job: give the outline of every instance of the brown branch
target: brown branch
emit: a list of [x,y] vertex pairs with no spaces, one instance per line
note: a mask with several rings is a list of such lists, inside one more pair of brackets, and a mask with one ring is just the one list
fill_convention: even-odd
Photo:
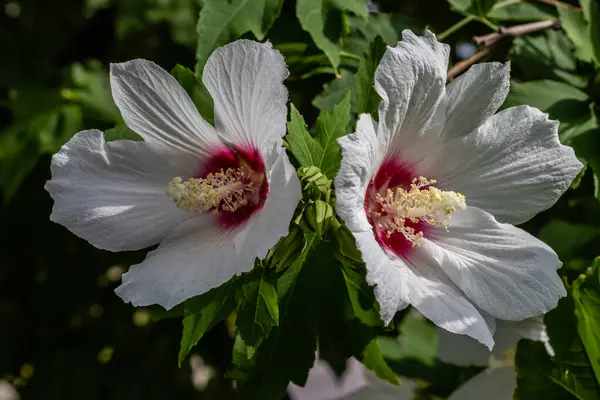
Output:
[[476,44],[480,46],[479,50],[470,57],[455,64],[447,73],[447,79],[451,79],[468,69],[471,65],[475,63],[491,52],[494,46],[501,41],[507,38],[514,38],[520,36],[529,34],[551,28],[556,29],[560,27],[559,21],[555,20],[547,20],[536,22],[518,25],[506,28],[501,26],[499,31],[487,35],[479,36],[475,36],[473,39]]
[[569,9],[582,13],[582,9],[581,8],[568,3],[566,3],[556,0],[531,0],[529,1],[535,2],[539,2],[547,4],[553,6],[565,8]]

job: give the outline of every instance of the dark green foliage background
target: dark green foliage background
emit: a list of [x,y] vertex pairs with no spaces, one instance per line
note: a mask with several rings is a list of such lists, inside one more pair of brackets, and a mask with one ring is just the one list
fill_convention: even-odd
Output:
[[[490,8],[497,2],[473,0],[378,0],[382,14],[371,14],[367,23],[361,0],[304,0],[305,7],[323,6],[321,35],[314,36],[316,21],[305,19],[295,0],[285,0],[280,11],[275,0],[252,1],[265,9],[250,8],[227,25],[220,35],[210,36],[212,14],[206,12],[198,27],[205,40],[197,50],[197,23],[200,8],[228,11],[232,0],[26,0],[18,2],[19,14],[14,16],[14,3],[3,2],[0,26],[0,378],[15,383],[23,399],[229,399],[237,396],[225,376],[251,377],[244,389],[250,394],[278,373],[301,378],[306,372],[285,363],[314,353],[297,354],[296,344],[305,339],[306,348],[316,345],[310,338],[289,336],[284,326],[291,318],[302,324],[301,309],[318,310],[316,329],[324,347],[322,354],[339,371],[345,357],[363,352],[371,363],[378,354],[375,341],[369,343],[372,326],[357,331],[354,320],[333,314],[347,306],[363,321],[370,319],[369,311],[359,312],[361,295],[342,285],[334,290],[347,294],[350,304],[327,297],[329,288],[354,278],[358,272],[348,265],[321,277],[319,252],[333,256],[325,244],[320,244],[295,282],[303,297],[288,296],[269,325],[255,326],[251,317],[258,307],[270,308],[265,298],[285,292],[279,282],[275,287],[266,275],[244,285],[241,292],[256,300],[255,308],[246,305],[238,310],[238,319],[248,330],[254,344],[263,346],[255,361],[269,367],[258,371],[238,360],[249,344],[235,338],[231,321],[219,321],[192,350],[218,371],[205,392],[196,392],[191,383],[191,370],[185,356],[193,343],[182,351],[182,367],[177,366],[182,329],[181,318],[160,319],[140,326],[134,322],[134,309],[112,293],[117,284],[105,278],[111,265],[129,266],[142,260],[145,252],[111,253],[100,251],[49,220],[52,202],[42,186],[49,177],[50,156],[79,129],[110,129],[122,123],[107,86],[107,64],[137,58],[151,59],[173,73],[189,92],[205,118],[212,119],[210,102],[190,71],[199,71],[212,48],[240,37],[270,41],[285,55],[291,74],[286,84],[295,109],[289,129],[298,133],[287,140],[292,152],[302,130],[300,115],[321,140],[320,132],[340,121],[334,112],[317,119],[320,109],[330,111],[340,102],[338,113],[351,109],[351,124],[359,112],[374,112],[378,101],[365,94],[384,46],[399,39],[400,30],[409,27],[420,33],[426,27],[440,34],[466,16],[472,20],[443,40],[453,46],[451,65],[458,62],[455,44],[469,42],[473,36],[492,33],[492,27],[560,17],[565,30],[547,31],[500,44],[485,60],[512,61],[512,86],[507,105],[530,104],[561,120],[561,139],[589,164],[587,171],[557,205],[522,226],[554,247],[565,264],[561,271],[571,296],[545,319],[558,357],[551,361],[538,343],[520,342],[517,357],[519,384],[515,398],[600,399],[597,379],[600,374],[600,285],[597,266],[587,269],[600,253],[600,183],[593,173],[600,174],[600,129],[596,118],[600,96],[600,16],[595,1],[581,0],[593,19],[541,2],[519,1],[501,9]],[[378,341],[384,358],[395,373],[421,380],[419,399],[445,399],[457,386],[479,370],[446,365],[435,359],[435,329],[407,312],[400,313]],[[202,321],[197,312],[201,302],[180,309],[190,336]],[[97,355],[105,346],[115,349],[109,362],[100,363]],[[394,378],[384,363],[372,368],[382,377]],[[334,165],[322,168],[330,180],[339,161],[333,153]],[[128,132],[118,128],[109,134],[121,138]],[[349,331],[356,333],[351,344],[343,343]],[[25,363],[35,368],[32,376],[23,372]],[[280,392],[285,383],[273,383],[273,392]],[[294,153],[296,165],[304,165],[304,158]],[[254,14],[260,14],[261,24],[251,23]],[[234,301],[221,287],[222,298]],[[307,255],[299,250],[293,255],[301,259]],[[283,314],[283,305],[297,314]],[[214,310],[215,315],[232,311],[228,309]],[[392,338],[401,334],[403,344]],[[310,282],[323,278],[314,288]]]

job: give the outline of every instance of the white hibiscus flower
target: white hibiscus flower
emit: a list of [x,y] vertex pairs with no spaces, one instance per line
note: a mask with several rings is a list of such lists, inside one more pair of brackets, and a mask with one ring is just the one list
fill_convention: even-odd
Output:
[[438,328],[439,345],[438,350],[438,357],[446,362],[462,366],[487,366],[488,368],[473,377],[452,393],[448,400],[475,400],[479,399],[502,400],[511,400],[516,386],[516,374],[514,360],[516,343],[522,338],[544,342],[549,355],[554,357],[542,316],[518,322],[497,320],[497,331],[494,336],[496,344],[491,352],[484,346],[468,336],[453,334]]
[[256,257],[263,258],[279,238],[287,234],[289,224],[301,195],[300,184],[283,148],[281,137],[285,134],[287,91],[281,82],[289,75],[283,57],[268,44],[240,40],[216,50],[207,61],[202,80],[213,98],[215,109],[215,128],[204,121],[187,94],[172,76],[151,61],[137,60],[111,65],[111,86],[114,99],[128,127],[139,134],[145,141],[115,141],[106,143],[101,131],[93,130],[77,133],[52,159],[52,179],[45,185],[55,202],[51,218],[98,248],[116,251],[140,249],[160,243],[157,249],[149,253],[144,262],[134,266],[123,276],[123,284],[115,290],[124,300],[136,306],[159,304],[168,309],[193,296],[201,294],[252,268]]
[[494,114],[503,102],[509,89],[509,66],[495,63],[477,65],[445,87],[449,47],[438,42],[430,31],[421,38],[405,30],[402,41],[394,48],[388,48],[375,74],[375,88],[381,97],[378,124],[367,114],[360,116],[356,132],[339,140],[343,153],[341,169],[335,181],[337,196],[337,212],[353,233],[367,267],[367,280],[375,289],[383,320],[388,323],[396,312],[410,304],[439,326],[454,333],[469,335],[492,348],[495,319],[520,320],[541,314],[553,308],[566,292],[556,272],[561,263],[550,248],[527,233],[509,224],[521,223],[554,204],[582,168],[572,149],[561,145],[557,133],[557,123],[535,108],[519,106]]
[[301,387],[291,383],[288,388],[288,394],[291,400],[409,400],[413,398],[413,392],[416,386],[415,382],[402,378],[402,386],[396,386],[379,378],[355,358],[351,358],[347,360],[345,372],[338,378],[327,362],[317,359],[310,371],[305,385]]

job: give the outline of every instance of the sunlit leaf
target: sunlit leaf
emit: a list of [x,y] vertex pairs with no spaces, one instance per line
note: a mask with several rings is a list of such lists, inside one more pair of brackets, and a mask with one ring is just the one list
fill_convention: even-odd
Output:
[[325,175],[332,178],[336,175],[341,163],[341,151],[337,142],[337,139],[349,132],[347,129],[350,122],[350,96],[348,93],[341,102],[333,109],[331,113],[323,111],[319,114],[316,123],[316,131],[315,138],[321,146],[322,150],[322,154],[315,165],[320,168]]
[[292,154],[300,164],[303,167],[317,166],[323,151],[320,144],[313,138],[308,129],[301,114],[292,103],[290,114],[290,120],[287,125],[288,129],[288,133],[285,138],[289,149]]
[[251,32],[259,40],[263,40],[267,32],[281,11],[283,0],[205,0],[197,24],[197,33],[199,39],[197,43],[195,72],[200,77],[207,59],[216,48],[241,37],[244,33]]
[[457,10],[480,17],[485,17],[495,4],[497,0],[448,0],[451,5]]
[[573,43],[575,47],[575,54],[581,61],[591,62],[594,57],[594,46],[590,37],[590,31],[588,25],[588,23],[582,14],[573,9],[564,7],[557,7],[561,27],[565,30],[569,38]]
[[[265,277],[259,274],[255,279],[247,280],[243,285],[241,291],[241,304],[237,316],[236,323],[244,341],[247,345],[254,346],[258,345],[269,333],[272,327],[279,325],[279,317],[278,298],[276,290],[272,283],[268,281]],[[260,274],[262,269],[258,269]]]
[[538,5],[532,2],[508,0],[498,1],[487,14],[487,18],[503,21],[533,21],[553,19],[556,18],[556,14],[549,11],[542,5]]

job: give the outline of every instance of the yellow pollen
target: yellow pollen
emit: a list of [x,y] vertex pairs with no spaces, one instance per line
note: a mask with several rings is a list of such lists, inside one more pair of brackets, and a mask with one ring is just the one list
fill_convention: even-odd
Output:
[[210,173],[204,178],[191,178],[185,181],[180,177],[175,177],[169,184],[166,192],[168,196],[172,197],[175,203],[179,208],[199,214],[212,210],[215,214],[219,211],[234,211],[248,204],[246,197],[247,193],[254,193],[256,189],[254,183],[245,179],[245,174],[242,168],[233,169],[232,168],[215,173]]
[[413,246],[418,246],[420,240],[423,236],[423,232],[417,232],[414,228],[405,225],[407,220],[414,223],[425,222],[434,226],[442,226],[447,230],[453,212],[458,208],[462,209],[466,207],[465,198],[462,194],[452,191],[443,191],[433,186],[437,182],[423,177],[413,179],[409,191],[403,188],[387,189],[385,196],[377,194],[376,199],[381,207],[379,212],[372,213],[377,219],[378,224],[387,231],[387,237],[396,232],[402,233],[407,240],[411,241]]

